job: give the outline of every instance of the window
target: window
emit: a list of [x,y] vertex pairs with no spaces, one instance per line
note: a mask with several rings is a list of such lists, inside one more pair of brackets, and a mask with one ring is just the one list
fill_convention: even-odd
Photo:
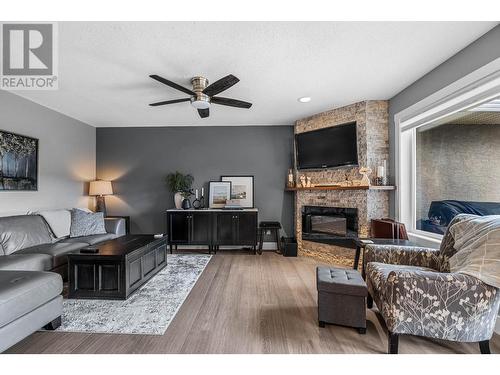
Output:
[[459,112],[449,118],[415,129],[415,229],[442,235],[452,218],[459,213],[468,213],[481,215],[500,214],[500,112],[483,112],[467,110]]
[[396,141],[396,218],[405,224],[411,240],[424,245],[437,245],[440,241],[448,223],[456,214],[464,212],[483,215],[490,214],[500,214],[500,58],[398,113],[394,116]]

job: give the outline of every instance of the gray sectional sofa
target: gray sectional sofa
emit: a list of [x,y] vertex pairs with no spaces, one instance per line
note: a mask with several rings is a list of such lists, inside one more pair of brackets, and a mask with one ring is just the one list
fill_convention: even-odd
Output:
[[18,216],[0,217],[0,352],[1,352],[42,327],[55,330],[60,324],[60,318],[62,311],[62,299],[63,279],[67,279],[67,254],[87,246],[97,244],[120,236],[125,235],[125,219],[105,219],[106,233],[102,234],[69,238],[69,223],[67,223],[68,235],[59,233],[60,237],[56,237],[55,232],[44,218],[40,215],[20,215]]

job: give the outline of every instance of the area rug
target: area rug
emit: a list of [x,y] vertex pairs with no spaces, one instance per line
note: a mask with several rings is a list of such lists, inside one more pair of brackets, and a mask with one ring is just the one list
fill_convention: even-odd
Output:
[[70,299],[64,299],[63,304],[62,326],[56,331],[75,332],[98,333],[133,334],[147,334],[162,335],[166,330],[211,258],[211,255],[195,254],[168,254],[167,266],[127,299],[123,301]]

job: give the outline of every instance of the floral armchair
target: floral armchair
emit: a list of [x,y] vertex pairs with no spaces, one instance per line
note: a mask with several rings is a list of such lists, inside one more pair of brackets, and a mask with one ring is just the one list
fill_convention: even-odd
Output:
[[[405,334],[462,342],[479,342],[481,353],[490,353],[489,342],[492,336],[496,321],[500,303],[500,290],[484,283],[475,277],[458,273],[450,273],[448,259],[455,253],[453,236],[446,230],[440,249],[404,246],[384,245],[366,245],[363,268],[370,296],[368,306],[375,302],[386,323],[389,333],[389,353],[398,353],[398,335]],[[448,228],[463,218],[467,215],[458,215],[450,223]]]

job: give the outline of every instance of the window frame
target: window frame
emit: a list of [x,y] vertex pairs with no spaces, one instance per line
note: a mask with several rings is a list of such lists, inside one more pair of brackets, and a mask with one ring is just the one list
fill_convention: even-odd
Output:
[[395,212],[397,220],[405,224],[411,241],[430,246],[437,246],[441,241],[443,236],[438,234],[416,229],[416,129],[460,111],[476,106],[500,96],[500,57],[490,63],[482,67],[418,102],[394,115],[395,135],[395,176],[397,188],[395,195]]

